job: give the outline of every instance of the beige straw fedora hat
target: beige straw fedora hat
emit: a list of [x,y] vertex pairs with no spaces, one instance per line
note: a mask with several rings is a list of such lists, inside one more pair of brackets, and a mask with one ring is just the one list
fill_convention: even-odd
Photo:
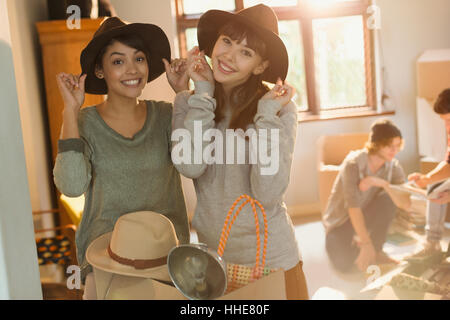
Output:
[[172,248],[178,245],[178,241],[173,224],[168,218],[160,214],[150,211],[140,211],[123,215],[117,221],[112,232],[104,234],[93,241],[89,246],[86,253],[86,259],[93,267],[107,272],[136,277],[148,278],[166,281],[171,281],[168,273],[167,262],[167,255]]

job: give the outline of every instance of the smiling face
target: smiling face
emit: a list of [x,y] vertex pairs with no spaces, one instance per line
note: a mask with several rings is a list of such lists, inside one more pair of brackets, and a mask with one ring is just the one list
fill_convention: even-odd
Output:
[[108,95],[116,95],[131,98],[136,98],[140,96],[147,82],[149,71],[147,58],[144,52],[126,45],[118,41],[115,41],[107,47],[102,59],[102,66],[97,68],[96,73],[97,76],[102,75],[106,82],[108,90]]
[[392,138],[389,144],[381,146],[378,150],[377,154],[378,156],[386,161],[392,161],[401,149],[402,149],[403,145],[403,141],[401,137],[396,137]]
[[234,40],[229,36],[223,34],[219,36],[216,42],[211,55],[212,68],[215,80],[221,84],[226,92],[235,87],[247,81],[251,75],[258,75],[263,73],[268,66],[268,61],[263,61],[263,58],[253,49],[248,46],[247,38],[242,39],[242,41]]

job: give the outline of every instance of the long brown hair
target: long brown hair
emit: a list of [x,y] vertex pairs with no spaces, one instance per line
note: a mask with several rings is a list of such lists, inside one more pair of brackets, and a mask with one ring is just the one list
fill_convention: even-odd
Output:
[[[242,128],[244,131],[248,125],[253,123],[253,119],[257,111],[257,105],[260,98],[270,89],[261,81],[262,75],[256,75],[252,74],[246,82],[232,89],[229,100],[232,110],[232,115],[229,128],[234,129]],[[219,30],[218,36],[223,35],[230,37],[232,40],[240,42],[246,39],[248,46],[262,57],[266,61],[266,45],[261,39],[246,26],[238,23],[228,23]],[[218,123],[224,118],[225,102],[225,94],[222,85],[216,81],[214,94],[217,104],[215,112],[215,122]]]

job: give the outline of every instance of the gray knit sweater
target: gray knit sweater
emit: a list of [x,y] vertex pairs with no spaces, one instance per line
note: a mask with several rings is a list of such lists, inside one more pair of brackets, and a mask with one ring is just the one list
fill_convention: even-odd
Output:
[[184,198],[179,174],[173,165],[170,155],[172,105],[164,102],[147,101],[147,118],[143,127],[132,139],[124,137],[107,125],[93,106],[80,110],[78,122],[81,139],[58,140],[58,154],[53,172],[56,186],[65,195],[75,197],[85,193],[85,204],[81,222],[76,233],[77,256],[82,272],[83,279],[91,269],[85,258],[85,252],[90,243],[102,234],[112,231],[116,221],[121,215],[135,211],[148,210],[163,214],[171,220],[181,243],[189,243],[189,228]]
[[[236,144],[234,150],[234,164],[226,164],[226,158],[230,151],[224,141],[223,164],[216,159],[215,163],[207,164],[203,158],[202,163],[175,163],[176,168],[185,176],[193,179],[197,197],[197,203],[193,220],[193,226],[197,232],[199,240],[212,249],[217,250],[220,236],[227,212],[237,197],[243,194],[247,194],[260,201],[266,210],[268,223],[268,244],[266,260],[266,267],[289,269],[295,266],[300,260],[300,255],[293,226],[283,199],[288,185],[297,129],[297,110],[293,102],[282,108],[280,104],[273,100],[260,100],[254,123],[247,128],[260,129],[279,129],[279,167],[275,174],[263,175],[261,170],[268,167],[258,159],[257,163],[249,163],[249,140],[245,140],[245,164],[237,164],[238,153]],[[196,126],[194,120],[201,124],[203,133],[212,128],[218,129],[224,136],[230,120],[230,113],[217,125],[214,120],[214,111],[217,103],[213,97],[214,87],[206,81],[195,82],[195,94],[185,91],[178,94],[174,102],[173,129],[187,129],[194,140]],[[256,237],[254,216],[249,204],[241,212],[232,227],[224,253],[224,261],[254,266],[256,254]],[[180,152],[176,145],[183,140],[173,142],[173,155]],[[259,213],[261,236],[261,242],[263,238],[263,221]],[[211,141],[203,141],[203,149],[210,145]],[[193,148],[200,146],[192,139]],[[266,139],[271,146],[269,133]],[[194,158],[194,148],[191,156]],[[215,157],[221,157],[216,152]]]

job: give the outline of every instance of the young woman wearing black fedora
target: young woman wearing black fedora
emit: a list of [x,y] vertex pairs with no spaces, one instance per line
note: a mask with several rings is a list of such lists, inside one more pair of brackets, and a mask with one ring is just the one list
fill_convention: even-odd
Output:
[[[189,243],[189,227],[180,177],[170,158],[172,105],[165,102],[137,100],[147,83],[155,79],[164,72],[163,58],[170,61],[170,45],[164,32],[157,25],[136,23],[126,24],[115,16],[104,21],[81,54],[82,77],[64,73],[57,75],[58,86],[64,101],[63,122],[54,171],[54,182],[62,193],[72,197],[85,194],[84,212],[76,235],[77,255],[81,270],[82,280],[85,284],[85,298],[95,298],[95,284],[91,267],[85,259],[86,249],[92,241],[103,234],[112,231],[116,221],[123,214],[138,211],[154,211],[162,214],[171,220],[181,243]],[[93,94],[107,94],[106,101],[98,105],[81,109],[85,92]],[[171,82],[172,87],[178,92],[177,86]]]
[[[197,144],[196,127],[200,122],[203,133],[209,129],[218,130],[225,136],[226,129],[245,130],[251,128],[261,133],[264,129],[279,132],[279,139],[271,140],[272,135],[266,137],[265,142],[279,152],[278,171],[265,175],[260,170],[265,166],[261,161],[241,164],[224,160],[231,152],[239,158],[239,151],[226,149],[223,153],[223,159],[216,158],[216,163],[203,162],[199,164],[194,162],[176,164],[177,169],[185,176],[193,179],[197,196],[197,204],[193,221],[200,242],[206,243],[211,249],[217,249],[221,232],[227,212],[235,200],[242,194],[247,194],[261,202],[266,210],[269,230],[266,263],[267,267],[284,269],[287,299],[307,299],[308,295],[301,258],[292,223],[283,199],[288,185],[297,129],[297,108],[292,99],[295,90],[284,81],[288,68],[288,57],[286,49],[278,34],[278,21],[272,9],[264,5],[258,5],[242,10],[236,14],[217,10],[211,10],[202,15],[198,24],[198,47],[191,50],[185,63],[179,61],[171,68],[166,64],[166,73],[171,74],[184,69],[195,84],[195,92],[184,91],[178,94],[174,103],[173,130],[181,129],[189,131],[195,149]],[[251,207],[247,206],[243,210],[232,227],[223,258],[228,262],[246,265],[255,264],[256,243],[255,224]],[[245,158],[249,159],[249,138],[245,142]],[[262,81],[277,83],[271,91]],[[211,57],[212,69],[207,62],[205,56]],[[204,147],[211,142],[203,141]],[[173,150],[178,145],[174,141]]]

